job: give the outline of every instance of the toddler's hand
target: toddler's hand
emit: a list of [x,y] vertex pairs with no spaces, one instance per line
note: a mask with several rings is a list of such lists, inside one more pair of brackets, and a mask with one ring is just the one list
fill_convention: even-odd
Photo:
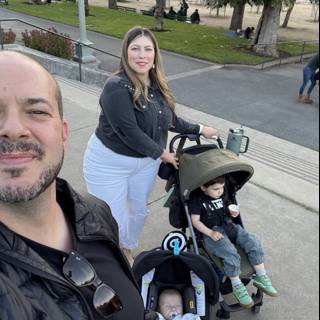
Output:
[[224,239],[223,233],[222,235],[220,232],[216,231],[212,231],[211,236],[211,237],[214,241],[218,241],[222,239]]
[[233,204],[228,206],[231,217],[235,218],[239,216],[240,212],[239,210],[239,206]]

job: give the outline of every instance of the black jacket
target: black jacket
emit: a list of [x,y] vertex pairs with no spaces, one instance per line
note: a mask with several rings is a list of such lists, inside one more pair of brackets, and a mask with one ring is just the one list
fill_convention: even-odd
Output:
[[98,126],[95,133],[101,142],[107,147],[117,153],[122,155],[140,158],[143,157],[159,158],[165,148],[167,143],[168,131],[194,134],[199,133],[199,125],[190,123],[178,117],[174,116],[169,106],[163,96],[159,88],[156,86],[149,88],[148,100],[141,97],[138,102],[138,106],[134,106],[133,99],[134,90],[131,83],[126,76],[119,74],[109,78],[104,88],[100,98],[100,105],[102,109]]
[[[0,222],[0,320],[93,320],[90,310],[85,300],[78,290],[73,287],[19,237]],[[75,226],[75,233],[80,241],[91,242],[99,240],[105,241],[112,250],[123,268],[129,279],[136,284],[129,267],[118,246],[118,235],[117,226],[110,212],[109,208],[104,202],[89,195],[82,196],[77,193],[62,179],[57,179],[57,198],[62,197],[72,202],[74,209],[74,216],[69,219]]]

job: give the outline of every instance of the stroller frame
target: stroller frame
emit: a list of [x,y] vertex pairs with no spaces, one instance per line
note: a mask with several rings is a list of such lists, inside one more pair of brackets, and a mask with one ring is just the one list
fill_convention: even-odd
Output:
[[[191,217],[188,206],[189,194],[185,189],[182,194],[184,211],[185,213],[188,225],[190,236],[188,240],[188,248],[196,254],[201,255],[200,253],[199,244],[201,245],[201,250],[205,252],[206,257],[213,265],[215,270],[218,270],[217,266],[214,262],[204,246],[200,244],[197,238],[191,219]],[[184,149],[184,146],[187,140],[187,139],[192,142],[196,142],[197,146],[203,146],[209,150],[217,148],[220,149],[224,149],[223,143],[219,137],[217,141],[218,146],[215,144],[208,145],[210,144],[202,145],[200,139],[200,135],[178,134],[171,140],[169,146],[170,152],[175,152],[174,144],[180,139],[176,152],[179,159],[186,150],[190,150],[195,146],[188,148]],[[223,298],[223,294],[219,291],[219,298],[220,308],[217,312],[216,316],[220,319],[230,319],[230,313],[246,309],[238,303],[233,304],[229,305]],[[252,294],[254,305],[250,310],[255,314],[259,313],[260,309],[263,304],[263,292],[259,289],[257,289],[256,293]],[[241,280],[247,285],[252,279],[244,278]],[[235,204],[237,204],[236,197],[236,191],[234,191],[232,195]],[[243,227],[241,216],[239,216],[238,223]],[[180,228],[185,234],[186,232],[186,228]]]

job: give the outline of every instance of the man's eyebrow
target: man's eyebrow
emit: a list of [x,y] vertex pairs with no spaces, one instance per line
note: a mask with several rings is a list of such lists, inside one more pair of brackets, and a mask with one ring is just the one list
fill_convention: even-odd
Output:
[[42,98],[38,97],[40,98],[27,98],[26,101],[28,105],[34,105],[40,103],[44,103],[50,106],[51,108],[51,106],[50,102],[46,99]]

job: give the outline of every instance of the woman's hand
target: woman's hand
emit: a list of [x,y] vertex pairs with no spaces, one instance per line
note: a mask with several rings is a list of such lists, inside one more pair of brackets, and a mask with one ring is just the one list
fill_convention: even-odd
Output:
[[210,139],[217,139],[219,137],[219,133],[217,129],[210,127],[204,126],[202,129],[201,133],[205,138]]
[[178,160],[175,153],[171,153],[165,150],[164,150],[160,158],[164,163],[168,163],[172,164],[175,168],[176,169],[178,169]]

